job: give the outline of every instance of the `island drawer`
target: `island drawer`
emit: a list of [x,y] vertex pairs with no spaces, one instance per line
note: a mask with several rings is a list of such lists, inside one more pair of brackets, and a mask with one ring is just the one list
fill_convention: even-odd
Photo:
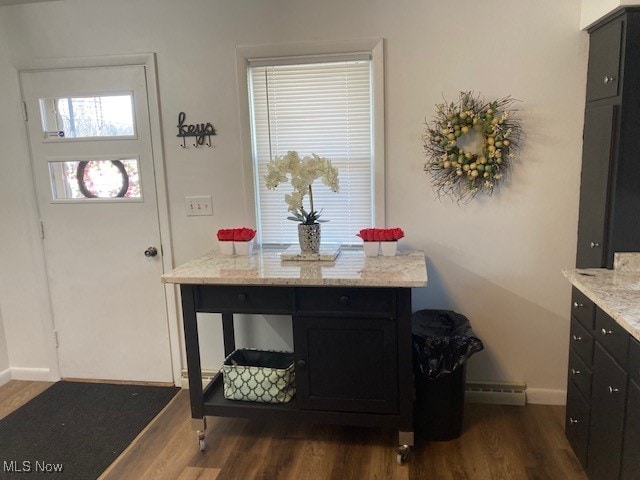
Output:
[[579,290],[573,286],[572,293],[571,315],[575,318],[589,331],[593,331],[595,322],[595,304]]
[[598,307],[596,310],[596,326],[595,337],[597,341],[603,345],[605,349],[609,352],[620,365],[626,365],[628,355],[629,343],[629,334],[612,318]]
[[569,366],[568,377],[576,386],[585,399],[590,399],[591,393],[591,387],[592,373],[591,371],[584,362],[572,348],[569,357]]
[[587,366],[591,366],[592,362],[594,340],[590,333],[574,318],[571,319],[570,344],[572,348],[581,358],[585,362]]
[[292,309],[294,296],[291,289],[286,288],[251,286],[226,286],[216,285],[215,287],[205,285],[196,287],[195,300],[197,311],[216,313],[254,313],[258,311],[265,314],[290,314]]
[[341,314],[352,314],[374,316],[382,316],[394,319],[396,310],[396,295],[394,290],[381,288],[348,288],[306,287],[296,289],[296,312],[300,314]]

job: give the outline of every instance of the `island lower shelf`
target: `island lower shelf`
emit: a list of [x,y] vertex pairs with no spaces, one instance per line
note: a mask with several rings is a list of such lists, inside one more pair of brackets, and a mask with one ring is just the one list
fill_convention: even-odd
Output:
[[289,402],[280,404],[273,403],[250,402],[225,399],[223,391],[223,375],[219,373],[211,381],[204,390],[204,415],[209,416],[232,417],[256,419],[271,419],[290,422],[323,423],[342,425],[348,425],[372,427],[383,427],[396,428],[400,420],[399,415],[391,414],[381,414],[312,410],[300,408],[296,398]]

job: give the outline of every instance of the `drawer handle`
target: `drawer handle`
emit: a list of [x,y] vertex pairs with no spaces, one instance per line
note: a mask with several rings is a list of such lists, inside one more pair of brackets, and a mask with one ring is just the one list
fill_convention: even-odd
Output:
[[610,394],[619,393],[620,391],[619,389],[611,386],[608,386],[609,395]]
[[339,303],[342,305],[348,305],[349,303],[349,297],[347,296],[341,296],[339,300]]
[[602,328],[601,331],[602,335],[611,335],[613,332],[611,330],[607,330],[604,328]]
[[581,303],[575,302],[574,301],[573,306],[574,309],[582,308],[585,306]]
[[243,293],[239,293],[237,297],[239,301],[243,302],[247,300],[247,295]]
[[607,84],[611,82],[614,82],[616,78],[614,76],[608,77],[610,76],[605,75],[603,81],[604,84]]
[[578,336],[574,334],[573,336],[572,334],[572,339],[577,342],[578,342],[582,341],[582,337],[580,336]]
[[574,425],[579,423],[579,420],[574,418],[569,418],[569,421],[570,425]]
[[571,370],[572,375],[578,375],[582,373],[578,370],[572,369]]
[[600,243],[598,242],[592,242],[594,241],[590,242],[590,248],[595,248],[600,247]]

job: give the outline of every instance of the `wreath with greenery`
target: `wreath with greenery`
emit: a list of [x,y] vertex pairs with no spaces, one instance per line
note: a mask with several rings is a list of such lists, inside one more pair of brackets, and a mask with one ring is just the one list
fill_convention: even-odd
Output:
[[458,103],[444,103],[436,105],[437,110],[432,122],[427,124],[427,130],[424,136],[424,148],[429,158],[423,169],[431,175],[433,185],[438,196],[445,195],[457,197],[459,201],[470,201],[479,191],[490,195],[503,182],[512,165],[524,134],[512,106],[517,101],[508,96],[488,102],[473,92],[460,92]]

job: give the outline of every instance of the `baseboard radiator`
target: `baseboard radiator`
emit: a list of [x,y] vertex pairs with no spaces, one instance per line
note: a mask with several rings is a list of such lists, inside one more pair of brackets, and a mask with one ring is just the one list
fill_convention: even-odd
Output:
[[465,386],[465,401],[469,403],[475,403],[524,406],[527,402],[526,393],[526,384],[522,383],[512,383],[490,382],[481,383],[473,382],[467,382]]

